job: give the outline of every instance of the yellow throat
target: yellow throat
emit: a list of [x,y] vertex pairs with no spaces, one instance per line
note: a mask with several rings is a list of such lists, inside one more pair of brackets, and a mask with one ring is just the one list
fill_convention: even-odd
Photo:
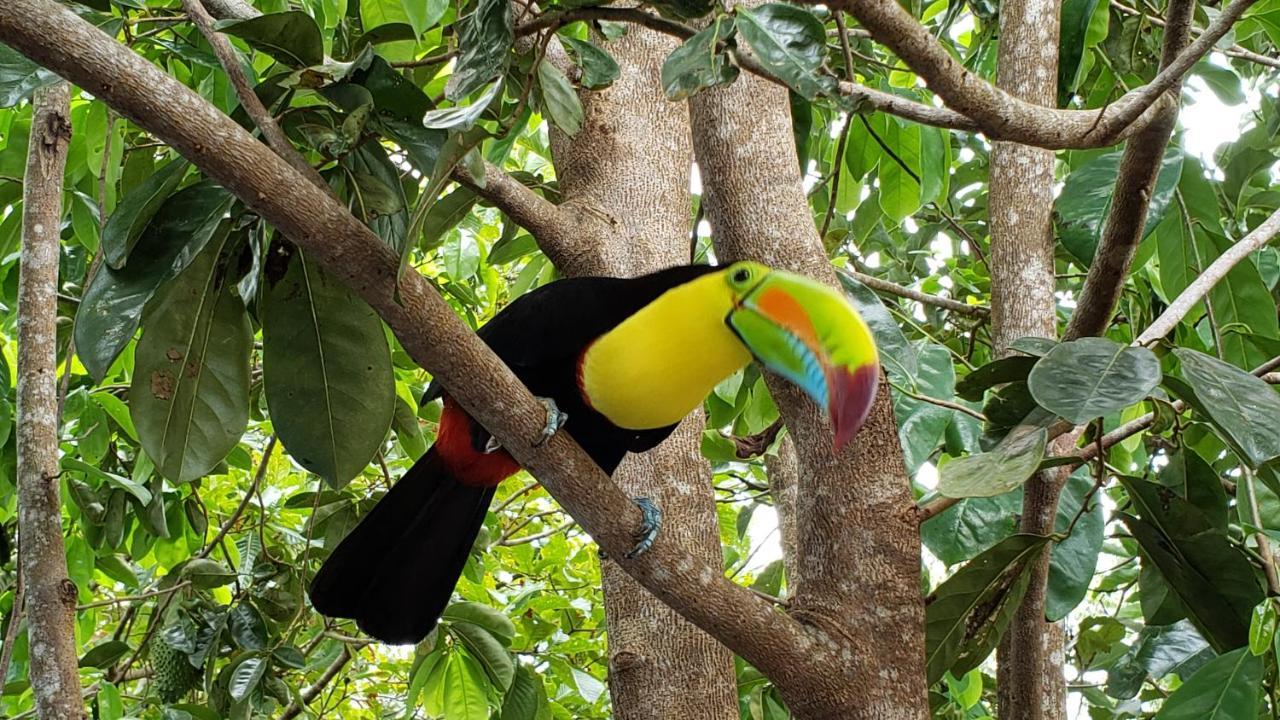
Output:
[[668,291],[591,344],[583,356],[581,368],[581,388],[590,405],[618,427],[636,430],[659,428],[677,423],[700,404],[715,385],[750,362],[752,356],[723,321],[733,307],[734,298],[723,272],[711,273]]

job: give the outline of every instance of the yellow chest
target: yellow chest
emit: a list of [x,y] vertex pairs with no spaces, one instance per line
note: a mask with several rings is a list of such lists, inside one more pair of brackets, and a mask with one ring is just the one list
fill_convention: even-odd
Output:
[[677,423],[697,407],[718,383],[751,361],[749,352],[723,322],[732,305],[732,297],[719,272],[672,289],[596,341],[585,352],[581,368],[581,387],[590,405],[619,427],[636,430],[659,428]]

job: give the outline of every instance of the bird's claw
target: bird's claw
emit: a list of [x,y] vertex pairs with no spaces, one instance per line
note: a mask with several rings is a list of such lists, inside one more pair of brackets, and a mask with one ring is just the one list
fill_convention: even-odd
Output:
[[533,444],[534,448],[544,446],[568,420],[568,414],[560,410],[554,400],[548,397],[537,397],[546,409],[547,415],[547,421],[539,437]]
[[661,527],[663,515],[661,510],[650,498],[637,498],[633,501],[642,512],[643,520],[639,530],[635,535],[636,545],[624,555],[625,559],[632,559],[644,553],[650,549],[657,537]]

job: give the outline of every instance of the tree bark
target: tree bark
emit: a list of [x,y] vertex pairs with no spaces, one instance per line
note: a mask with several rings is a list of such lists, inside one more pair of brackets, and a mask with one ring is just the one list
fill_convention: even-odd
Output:
[[[659,80],[662,61],[678,45],[673,39],[641,27],[632,27],[626,35],[606,46],[622,67],[621,75],[607,90],[580,92],[584,110],[583,128],[574,138],[552,131],[553,157],[563,199],[559,211],[577,219],[579,233],[557,266],[568,275],[631,276],[688,262],[689,180],[692,157],[686,105],[666,101]],[[652,595],[612,560],[603,560],[602,567],[609,654],[609,683],[614,716],[620,720],[660,720],[667,718],[734,720],[738,715],[732,653]],[[709,465],[700,455],[701,431],[705,424],[701,411],[696,411],[664,443],[646,454],[628,456],[613,478],[630,496],[652,498],[664,513],[663,536],[709,566],[722,563]]]
[[[831,694],[802,696],[780,688],[795,718],[925,718],[928,712],[923,661],[923,605],[919,589],[920,543],[912,496],[885,381],[867,423],[855,441],[838,455],[832,453],[828,423],[822,412],[800,392],[773,377],[768,384],[793,439],[799,467],[796,501],[796,549],[789,576],[789,613],[830,640],[855,650],[841,659],[850,680]],[[703,179],[705,203],[717,254],[723,261],[750,258],[813,277],[835,287],[836,279],[819,238],[803,188],[793,137],[786,92],[755,77],[743,76],[731,86],[697,94],[690,102],[695,151]]]
[[[997,356],[1009,355],[1009,344],[1021,337],[1057,337],[1052,219],[1054,152],[1015,143],[995,142],[992,149],[989,200],[991,243],[989,258],[992,299],[992,335]],[[1047,553],[1033,570],[1030,586],[998,651],[998,702],[1002,720],[1058,720],[1066,716],[1066,691],[1062,671],[1064,633],[1060,627],[1043,621],[1048,572]],[[1016,98],[1048,107],[1056,105],[1060,0],[1006,0],[1000,6],[1000,39],[997,63],[997,86]],[[1020,531],[1042,535],[1052,532],[1064,474],[1053,469],[1033,477],[1026,483]]]
[[56,350],[57,293],[60,246],[62,185],[71,130],[69,118],[69,86],[63,81],[34,92],[32,127],[24,185],[24,214],[18,297],[17,465],[19,504],[20,565],[26,587],[26,603],[30,649],[30,683],[34,693],[38,716],[43,720],[70,720],[84,718],[74,632],[77,588],[68,576],[62,530],[59,473]]

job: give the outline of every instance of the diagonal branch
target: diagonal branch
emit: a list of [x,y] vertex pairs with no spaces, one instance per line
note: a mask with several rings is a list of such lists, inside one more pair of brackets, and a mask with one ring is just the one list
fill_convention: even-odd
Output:
[[8,0],[0,5],[0,42],[71,80],[171,146],[227,188],[363,298],[384,319],[413,358],[442,380],[455,398],[511,452],[633,577],[666,603],[753,664],[780,687],[797,694],[833,692],[853,681],[839,654],[853,651],[838,638],[825,636],[776,611],[770,604],[724,578],[720,568],[697,560],[661,538],[648,553],[630,561],[623,557],[643,519],[638,509],[567,434],[561,433],[537,448],[534,443],[545,421],[545,409],[514,375],[454,313],[423,277],[412,271],[400,275],[399,257],[343,206],[314,185],[197,94],[53,0]]
[[530,232],[545,255],[558,267],[565,267],[574,246],[581,241],[586,228],[574,222],[566,210],[548,200],[493,164],[486,162],[483,185],[472,178],[465,166],[461,163],[454,169],[453,178],[504,212],[513,221]]
[[[1102,147],[1124,140],[1154,120],[1156,111],[1169,100],[1162,100],[1200,58],[1206,54],[1256,0],[1232,0],[1195,41],[1190,44],[1149,83],[1131,91],[1112,104],[1097,110],[1069,110],[1050,108],[1023,101],[968,71],[897,0],[836,0],[828,4],[837,11],[846,11],[856,17],[875,39],[893,50],[950,108],[973,120],[988,137],[1055,149]],[[814,5],[820,0],[805,0]]]
[[[1064,333],[1064,341],[1102,334],[1109,325],[1146,226],[1150,203],[1176,121],[1178,81],[1170,92],[1173,103],[1160,110],[1152,122],[1128,140],[1119,168],[1108,216],[1076,308]],[[1169,14],[1163,40],[1161,67],[1169,67],[1188,44],[1195,0],[1170,0]]]

